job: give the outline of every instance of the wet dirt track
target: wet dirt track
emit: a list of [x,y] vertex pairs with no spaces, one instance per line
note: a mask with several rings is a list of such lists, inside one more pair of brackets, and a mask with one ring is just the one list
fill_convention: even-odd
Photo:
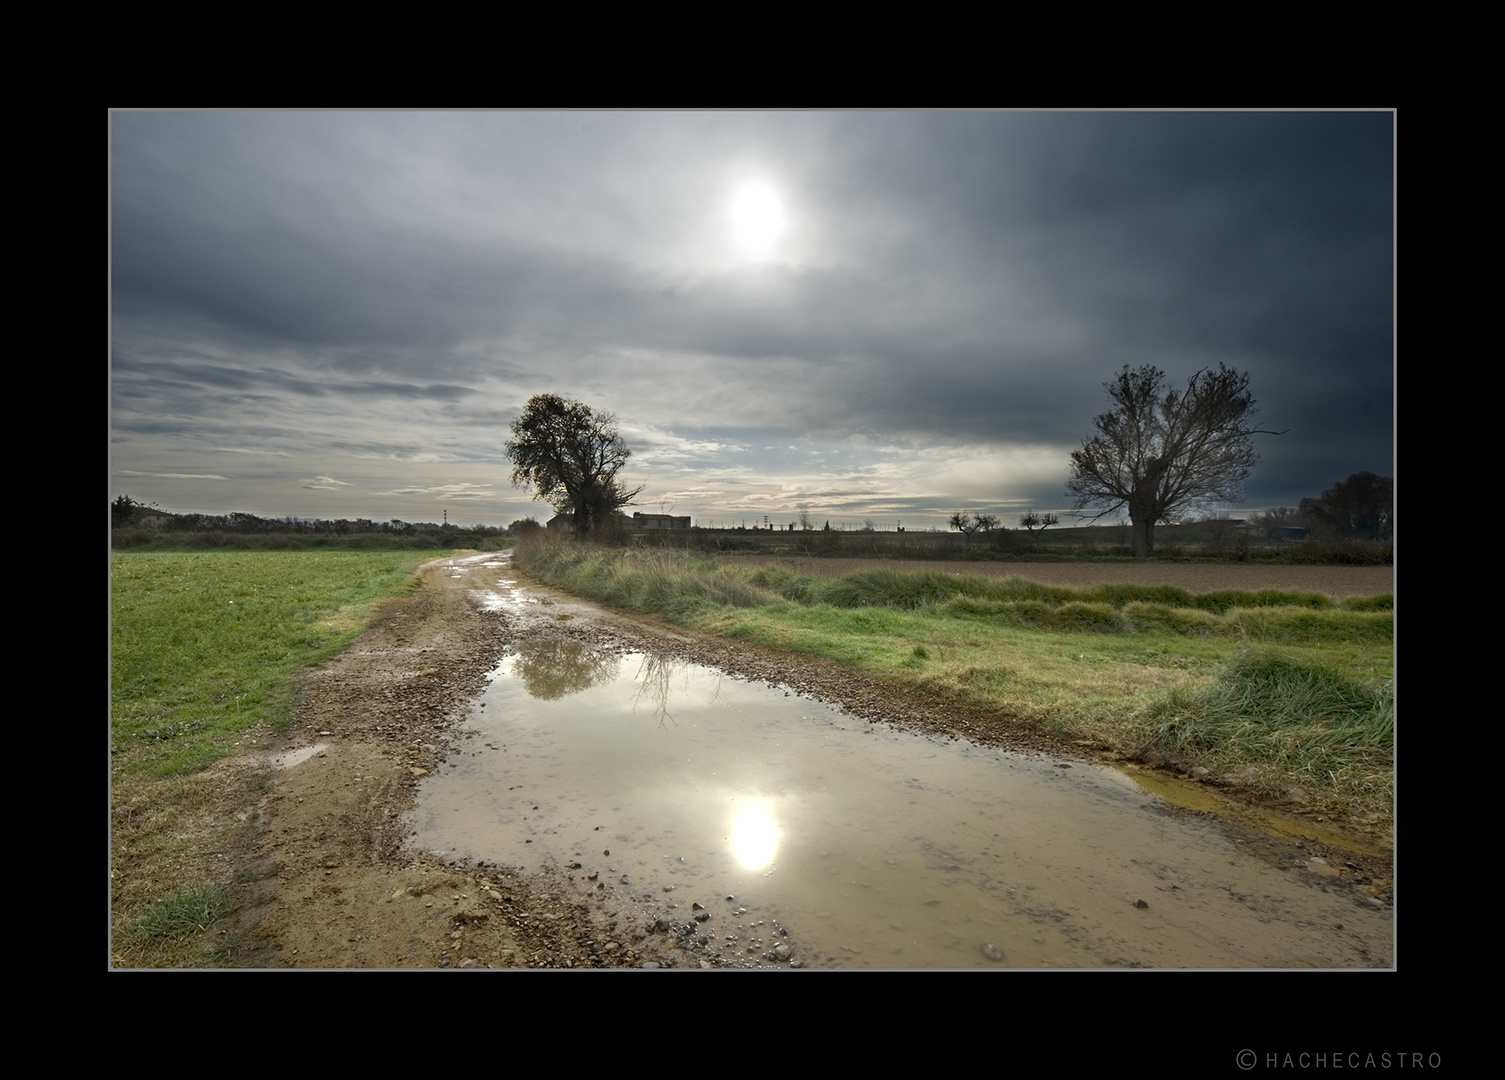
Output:
[[[739,943],[736,953],[693,954],[680,947],[694,929],[690,912],[619,881],[608,866],[575,868],[556,859],[506,867],[452,863],[403,848],[416,788],[464,741],[461,728],[492,670],[510,644],[537,639],[566,640],[617,653],[633,651],[690,660],[840,704],[854,714],[940,733],[987,731],[1017,749],[1046,749],[1049,743],[996,717],[982,717],[888,688],[833,665],[774,654],[606,613],[546,589],[527,588],[540,603],[503,602],[500,558],[480,556],[429,564],[423,589],[314,680],[299,730],[305,744],[322,743],[326,749],[280,774],[269,799],[263,854],[282,866],[262,925],[280,942],[283,962],[292,966],[338,967],[789,966],[791,956]],[[1333,875],[1333,887],[1351,890],[1341,856],[1308,842],[1283,853],[1292,873]],[[1388,956],[1317,951],[1292,965],[1387,965]],[[1389,918],[1382,899],[1353,894],[1356,915]],[[1132,951],[1108,949],[1087,964],[1137,963]],[[809,957],[819,967],[840,961],[828,949]]]

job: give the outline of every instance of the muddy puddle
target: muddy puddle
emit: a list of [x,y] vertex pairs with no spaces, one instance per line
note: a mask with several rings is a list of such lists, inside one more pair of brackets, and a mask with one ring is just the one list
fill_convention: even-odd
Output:
[[[1392,916],[1326,880],[1283,843],[1219,819],[1176,810],[1117,770],[929,738],[867,722],[771,686],[647,653],[617,653],[571,640],[535,634],[504,658],[461,732],[460,747],[422,788],[408,843],[450,857],[560,873],[585,903],[631,906],[640,921],[666,920],[685,966],[734,962],[853,968],[1360,968],[1392,965]],[[496,565],[498,605],[531,602],[503,565]]]

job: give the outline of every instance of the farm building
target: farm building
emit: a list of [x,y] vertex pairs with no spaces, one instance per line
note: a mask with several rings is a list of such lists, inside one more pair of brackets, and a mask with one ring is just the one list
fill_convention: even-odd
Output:
[[665,514],[646,514],[638,512],[633,512],[631,524],[633,528],[645,530],[684,529],[691,528],[691,516],[673,516]]
[[[660,514],[645,514],[636,511],[631,518],[619,513],[613,516],[620,525],[629,530],[639,531],[660,530],[687,530],[691,528],[692,517],[688,516],[675,516]],[[575,527],[575,515],[562,513],[550,519],[545,525],[549,530],[559,532],[573,532]]]

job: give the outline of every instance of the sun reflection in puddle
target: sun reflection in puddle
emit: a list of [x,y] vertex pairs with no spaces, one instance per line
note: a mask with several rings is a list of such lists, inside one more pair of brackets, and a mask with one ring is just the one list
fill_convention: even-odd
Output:
[[[608,881],[616,898],[686,919],[693,902],[702,928],[685,948],[765,955],[769,926],[777,926],[780,944],[816,967],[1361,967],[1386,965],[1389,919],[1316,892],[1231,838],[1219,821],[1177,815],[1113,770],[937,740],[872,724],[784,691],[651,654],[619,654],[566,639],[525,639],[497,668],[444,770],[422,783],[410,841],[418,848],[522,868],[564,867],[597,904]],[[1342,933],[1318,934],[1311,927],[1339,925]],[[1372,933],[1357,933],[1360,921],[1373,918]]]
[[733,820],[730,840],[733,853],[739,865],[746,869],[755,870],[770,866],[773,862],[778,849],[779,831],[767,799],[756,797],[740,809]]

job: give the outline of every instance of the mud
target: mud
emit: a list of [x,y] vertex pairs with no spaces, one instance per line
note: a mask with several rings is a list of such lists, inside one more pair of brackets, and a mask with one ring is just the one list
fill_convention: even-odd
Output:
[[[685,952],[676,946],[689,920],[615,882],[597,879],[582,900],[582,874],[566,862],[506,867],[443,859],[403,847],[418,784],[461,750],[461,727],[491,672],[511,644],[533,638],[573,640],[617,653],[642,652],[681,658],[827,702],[859,718],[1010,749],[1058,753],[1077,760],[1109,760],[1113,756],[1090,746],[1062,747],[1008,717],[888,686],[835,665],[690,633],[648,619],[609,614],[541,586],[527,586],[539,603],[503,606],[487,600],[498,576],[497,559],[479,556],[441,560],[422,569],[423,588],[399,604],[350,649],[311,680],[294,735],[280,753],[323,745],[299,763],[278,770],[261,807],[264,825],[256,850],[274,888],[270,899],[244,916],[276,944],[277,962],[284,966],[329,968],[685,966]],[[1287,823],[1286,853],[1374,910],[1389,910],[1390,858],[1382,836],[1346,833],[1341,823],[1305,823],[1274,808],[1254,807]],[[743,954],[694,961],[702,966],[790,966],[787,957]],[[1238,806],[1238,797],[1197,786],[1223,809]],[[1352,837],[1371,853],[1344,848]],[[1188,782],[1162,772],[1169,785]]]

